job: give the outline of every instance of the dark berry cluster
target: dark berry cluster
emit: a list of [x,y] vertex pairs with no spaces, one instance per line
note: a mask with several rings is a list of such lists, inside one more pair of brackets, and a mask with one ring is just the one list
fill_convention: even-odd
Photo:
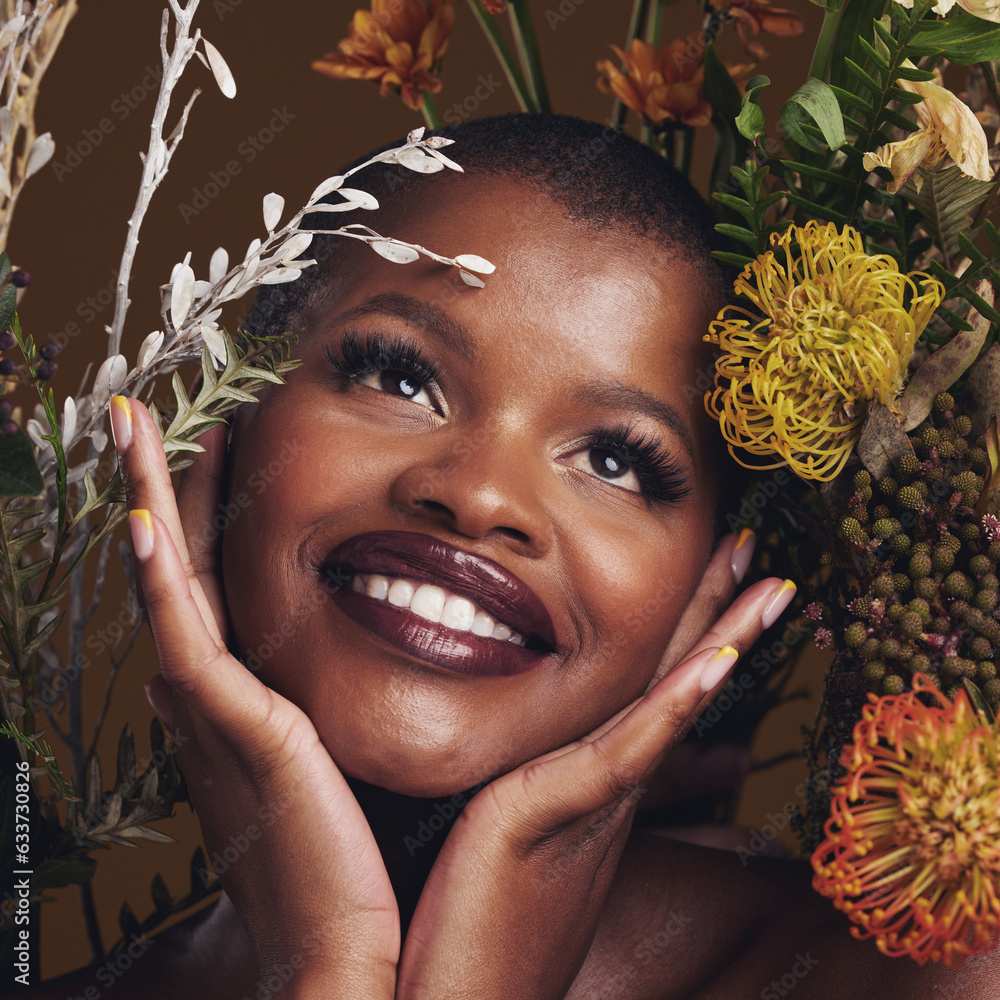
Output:
[[843,659],[840,667],[860,672],[868,690],[878,694],[899,694],[908,689],[914,672],[926,673],[952,697],[965,677],[974,682],[993,706],[1000,705],[1000,684],[996,666],[1000,636],[997,565],[1000,554],[1000,539],[991,539],[976,508],[990,466],[983,437],[972,438],[970,417],[956,413],[955,399],[947,392],[936,397],[931,415],[910,435],[916,454],[903,455],[890,474],[876,480],[865,470],[857,471],[847,513],[840,521],[839,557],[852,560],[862,594],[850,602],[839,648]]

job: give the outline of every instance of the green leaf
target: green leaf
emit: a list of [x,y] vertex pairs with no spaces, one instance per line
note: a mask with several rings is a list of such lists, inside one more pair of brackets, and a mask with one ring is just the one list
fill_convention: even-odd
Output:
[[984,696],[981,691],[972,681],[967,678],[963,678],[963,686],[973,706],[991,726],[995,721],[995,713]]
[[17,497],[36,497],[43,493],[46,485],[37,464],[32,443],[28,435],[19,428],[13,435],[0,434],[0,496]]
[[987,22],[971,14],[961,13],[940,21],[934,20],[922,20],[916,26],[917,35],[912,46],[920,52],[941,52],[948,61],[964,66],[976,63],[1000,59],[1000,25]]
[[946,263],[955,260],[959,254],[959,237],[967,233],[975,239],[979,232],[972,232],[972,221],[983,202],[989,197],[993,182],[976,180],[964,174],[956,164],[941,170],[917,169],[923,182],[919,193],[911,176],[899,193],[921,213],[923,224],[945,256]]
[[758,237],[752,232],[742,227],[723,223],[719,223],[714,227],[717,231],[748,246],[752,251],[756,252],[758,247]]
[[824,141],[832,151],[846,142],[842,112],[836,97],[829,85],[815,78],[809,78],[781,108],[780,120],[791,138],[801,146],[813,152],[821,152],[823,147],[801,128],[802,121],[812,119],[823,133]]
[[764,132],[766,127],[766,121],[763,111],[759,105],[759,92],[771,84],[768,77],[761,75],[756,75],[747,83],[743,99],[742,108],[736,120],[737,129],[742,136],[751,141]]
[[31,884],[33,889],[41,889],[62,888],[70,885],[87,883],[97,871],[97,861],[89,857],[81,857],[69,859],[47,859],[35,871]]

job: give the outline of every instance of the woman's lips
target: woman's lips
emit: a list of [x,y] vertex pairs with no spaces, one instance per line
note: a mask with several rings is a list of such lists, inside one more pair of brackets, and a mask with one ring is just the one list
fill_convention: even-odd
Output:
[[[510,675],[532,669],[555,649],[557,640],[552,620],[542,601],[526,583],[494,561],[457,548],[430,536],[412,532],[386,531],[353,536],[328,554],[321,568],[327,581],[337,585],[331,592],[335,601],[352,620],[397,648],[435,664],[460,673],[483,675]],[[455,629],[422,618],[387,601],[357,593],[348,586],[353,575],[371,573],[430,584],[464,597],[490,616],[524,636],[527,646]]]

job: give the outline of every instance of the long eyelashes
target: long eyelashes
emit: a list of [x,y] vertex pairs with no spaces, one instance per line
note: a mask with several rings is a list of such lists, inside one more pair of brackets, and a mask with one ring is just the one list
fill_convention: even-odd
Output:
[[429,383],[438,381],[443,369],[435,362],[425,358],[417,345],[399,336],[385,337],[378,333],[366,333],[363,337],[355,330],[346,330],[341,343],[342,362],[334,353],[328,343],[325,347],[325,353],[335,370],[345,377],[350,378],[367,373],[387,370],[404,372],[420,382]]
[[[666,504],[677,504],[689,496],[691,491],[685,465],[675,460],[665,448],[630,425],[619,424],[613,427],[599,426],[584,445],[592,450],[604,450],[623,460],[638,477],[642,494],[648,501]],[[341,378],[350,380],[374,372],[398,372],[419,383],[437,386],[444,369],[436,362],[424,356],[418,344],[399,335],[385,336],[377,332],[360,333],[350,328],[344,334],[340,344],[340,359],[327,343],[325,353],[334,370]],[[596,477],[613,484],[614,478]]]
[[685,466],[674,459],[658,443],[635,431],[632,426],[619,424],[612,428],[600,427],[593,435],[591,447],[598,450],[606,450],[625,459],[638,475],[643,494],[651,500],[668,504],[676,504],[686,498],[691,492],[685,472]]

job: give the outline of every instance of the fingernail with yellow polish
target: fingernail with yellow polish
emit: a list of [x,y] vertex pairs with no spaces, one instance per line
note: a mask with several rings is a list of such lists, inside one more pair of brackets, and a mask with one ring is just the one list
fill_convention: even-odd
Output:
[[123,395],[117,395],[111,398],[110,408],[112,432],[116,449],[120,454],[126,450],[132,439],[132,419],[129,399]]
[[702,673],[700,683],[703,691],[711,691],[727,675],[739,657],[738,651],[730,645],[724,645],[715,655],[705,667]]
[[755,546],[756,536],[750,528],[744,528],[741,532],[733,552],[731,566],[736,584],[741,582],[749,566]]
[[786,579],[766,607],[762,616],[763,627],[768,628],[773,625],[780,615],[786,609],[796,593],[796,586],[793,581]]
[[135,509],[129,512],[129,520],[134,549],[137,557],[143,561],[147,559],[152,555],[154,543],[154,533],[152,520],[150,512],[145,509]]

